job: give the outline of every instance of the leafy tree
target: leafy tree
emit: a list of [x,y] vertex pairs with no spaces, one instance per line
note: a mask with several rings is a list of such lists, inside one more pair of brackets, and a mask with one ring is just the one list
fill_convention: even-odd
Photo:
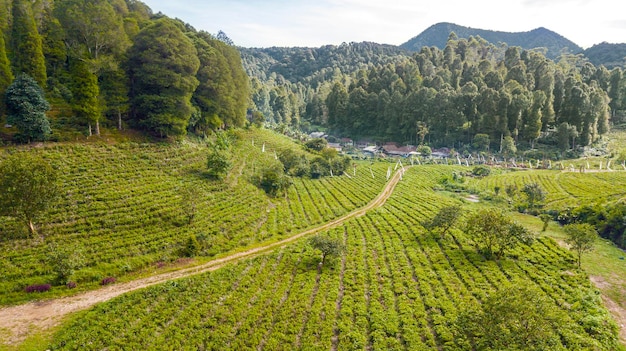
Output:
[[528,284],[518,284],[504,287],[484,300],[480,308],[472,307],[463,307],[453,326],[455,337],[460,345],[467,345],[462,349],[487,350],[534,350],[538,351],[560,349],[560,341],[559,330],[566,316],[543,291]]
[[199,84],[193,95],[193,102],[200,109],[201,117],[193,127],[197,130],[206,132],[210,129],[216,129],[224,125],[238,127],[244,126],[249,92],[248,78],[243,69],[238,51],[233,47],[228,45],[205,32],[188,33],[192,40],[197,51],[200,62],[200,67],[196,75]]
[[56,279],[59,284],[65,284],[69,282],[77,269],[81,268],[85,264],[85,260],[82,248],[71,245],[59,245],[55,243],[49,243],[47,246],[46,259],[46,263],[57,275]]
[[558,125],[557,132],[558,146],[563,152],[575,146],[575,141],[579,134],[576,126],[571,125],[566,122],[564,122]]
[[190,185],[186,185],[180,189],[181,199],[181,208],[185,214],[188,220],[188,224],[192,224],[197,212],[198,202],[198,195],[196,189]]
[[598,237],[596,230],[591,224],[585,223],[575,223],[566,225],[563,228],[567,236],[566,241],[577,254],[579,269],[581,266],[581,260],[582,254],[592,251],[595,243]]
[[7,113],[7,122],[18,129],[22,138],[29,142],[35,140],[45,140],[51,132],[50,125],[45,113],[50,109],[50,105],[45,98],[43,90],[34,79],[25,74],[20,74],[11,84],[5,93],[5,102]]
[[432,232],[435,231],[439,231],[440,237],[443,238],[452,227],[454,227],[459,218],[462,216],[462,209],[460,205],[456,204],[455,205],[445,206],[439,209],[437,213],[432,219],[431,221],[425,224],[425,228]]
[[177,25],[167,18],[161,18],[144,28],[136,37],[133,45],[128,51],[129,63],[129,76],[132,83],[130,91],[132,108],[131,113],[133,122],[139,127],[157,134],[163,137],[177,137],[185,134],[192,111],[192,107],[190,101],[193,93],[198,85],[198,81],[195,76],[200,64],[197,56],[197,52],[189,38],[185,36]]
[[429,146],[425,145],[420,145],[419,147],[418,145],[416,152],[417,152],[421,155],[427,157],[431,156],[432,152],[431,148]]
[[326,139],[320,138],[315,138],[310,140],[305,143],[305,147],[310,150],[320,152],[325,149],[328,145],[328,143]]
[[60,188],[57,181],[57,171],[47,162],[39,157],[27,152],[19,152],[11,155],[0,162],[0,215],[13,217],[26,224],[31,235],[36,233],[35,221],[53,204],[60,193]]
[[530,245],[533,240],[533,234],[522,226],[514,222],[505,215],[502,211],[490,208],[481,210],[470,216],[466,224],[466,232],[478,250],[484,254],[489,258],[495,255],[496,259],[502,258],[508,250],[512,249],[520,243]]
[[335,257],[341,255],[345,249],[344,244],[338,239],[331,238],[327,236],[323,235],[316,235],[311,237],[308,242],[310,246],[317,250],[321,251],[322,255],[321,259],[320,266],[324,265],[328,257]]
[[517,152],[517,148],[515,144],[515,140],[510,136],[506,136],[503,140],[501,146],[501,153],[508,157],[509,156],[513,155]]
[[[110,63],[110,56],[121,54],[131,45],[124,29],[122,16],[116,12],[112,1],[104,0],[66,0],[55,3],[55,14],[66,31],[66,42],[73,57],[92,61],[97,71]],[[117,5],[126,8],[124,2]]]
[[35,79],[40,86],[45,87],[47,78],[45,62],[42,44],[42,39],[38,31],[30,2],[25,0],[13,0],[13,4],[12,8],[13,18],[11,36],[11,60],[15,74],[24,73]]
[[207,159],[207,173],[210,178],[217,179],[223,179],[228,173],[232,166],[232,163],[227,152],[217,148],[215,148],[209,152]]
[[100,130],[99,125],[101,114],[98,97],[99,95],[99,89],[97,76],[90,71],[85,61],[78,59],[71,59],[70,70],[72,81],[71,88],[72,94],[71,107],[80,122],[88,125],[89,136],[92,136],[92,123],[95,127],[95,134],[100,136]]
[[276,196],[280,194],[284,194],[287,190],[292,184],[291,178],[285,174],[282,168],[274,167],[270,167],[261,171],[260,176],[258,180],[259,187],[265,191],[268,195],[272,196]]
[[182,254],[186,257],[192,257],[196,256],[200,253],[201,249],[201,245],[198,240],[196,236],[192,234],[188,238],[182,251]]
[[534,208],[537,204],[541,202],[545,199],[546,193],[545,191],[538,183],[534,182],[534,183],[525,184],[522,189],[521,192],[526,196],[529,208]]
[[478,151],[486,151],[489,149],[490,141],[489,134],[479,133],[475,135],[473,143],[473,147]]
[[253,111],[252,114],[252,118],[251,120],[252,124],[258,128],[260,128],[262,127],[264,122],[265,122],[265,117],[262,112],[258,111]]

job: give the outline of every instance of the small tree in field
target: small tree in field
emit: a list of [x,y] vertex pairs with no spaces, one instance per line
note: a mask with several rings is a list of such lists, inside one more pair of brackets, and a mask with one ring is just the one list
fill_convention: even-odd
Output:
[[0,215],[16,218],[26,224],[31,235],[36,233],[35,220],[51,206],[61,192],[57,180],[57,171],[43,159],[26,152],[20,152],[12,155],[0,161]]
[[494,256],[498,259],[502,258],[508,250],[512,249],[520,243],[530,245],[534,239],[533,234],[524,227],[514,222],[505,215],[502,211],[494,209],[483,209],[472,215],[468,220],[466,226],[466,232],[478,250],[488,257]]
[[340,240],[331,238],[321,235],[317,235],[309,238],[309,245],[318,250],[322,252],[322,258],[319,266],[323,266],[327,258],[331,256],[340,256],[344,249],[344,244]]
[[216,148],[209,152],[207,159],[207,173],[210,178],[215,179],[223,179],[228,173],[232,166],[232,163],[229,158],[227,152]]
[[598,235],[594,227],[587,223],[575,223],[564,226],[563,228],[567,236],[566,241],[571,247],[572,250],[576,251],[578,260],[578,267],[581,268],[581,258],[583,253],[592,251],[595,243],[598,237]]
[[479,308],[462,308],[453,326],[454,337],[460,345],[466,345],[467,349],[482,350],[557,350],[560,343],[558,331],[564,320],[565,316],[554,303],[542,290],[524,284],[507,286],[486,298]]
[[528,206],[531,209],[538,205],[537,204],[541,202],[545,199],[546,193],[544,189],[537,183],[530,183],[524,185],[521,191],[527,198]]
[[441,238],[443,238],[447,233],[456,223],[462,214],[462,210],[460,205],[456,204],[454,205],[446,206],[441,208],[433,218],[432,220],[424,225],[425,228],[432,232],[437,231],[439,232]]

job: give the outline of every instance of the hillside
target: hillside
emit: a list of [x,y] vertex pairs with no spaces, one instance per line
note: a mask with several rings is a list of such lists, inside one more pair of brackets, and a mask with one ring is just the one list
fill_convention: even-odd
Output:
[[[392,196],[383,207],[328,231],[324,234],[346,243],[346,252],[322,268],[318,268],[319,253],[303,242],[295,243],[268,254],[215,271],[133,292],[79,314],[62,327],[49,346],[52,351],[78,348],[99,349],[116,345],[144,349],[155,347],[234,350],[251,349],[307,349],[311,348],[345,350],[357,349],[420,349],[471,350],[471,341],[459,334],[457,316],[472,310],[497,291],[508,291],[509,285],[530,287],[534,295],[525,297],[537,301],[550,301],[550,312],[559,314],[555,349],[583,349],[618,350],[617,329],[585,273],[575,269],[572,255],[550,238],[542,237],[530,246],[521,245],[500,261],[488,260],[476,252],[470,239],[459,230],[454,230],[447,239],[439,240],[420,225],[442,206],[461,202],[445,193],[431,191],[440,180],[460,171],[462,167],[438,166],[416,166],[408,170]],[[481,205],[464,204],[463,211],[470,211]],[[549,330],[543,337],[554,337]]]
[[[49,261],[53,253],[78,258],[80,263],[68,279],[76,283],[78,290],[96,288],[103,278],[111,276],[124,280],[129,274],[176,265],[179,260],[185,261],[184,245],[193,237],[199,242],[202,257],[208,258],[293,234],[298,230],[329,221],[369,202],[380,190],[385,182],[383,166],[373,165],[373,172],[379,176],[373,180],[367,168],[351,179],[346,177],[323,178],[316,180],[294,177],[286,196],[269,197],[254,184],[254,179],[264,170],[280,164],[274,157],[285,149],[298,150],[302,148],[286,137],[264,130],[253,130],[236,133],[232,148],[232,169],[223,181],[207,179],[206,172],[209,146],[200,140],[169,144],[137,143],[54,144],[22,151],[39,154],[60,170],[63,195],[56,206],[40,221],[39,238],[29,238],[24,224],[0,216],[0,279],[0,303],[4,304],[40,298],[42,296],[24,293],[25,287],[35,284],[52,284],[54,289],[43,296],[73,294],[56,277],[55,265],[66,261]],[[6,157],[10,150],[0,152],[0,159]]]
[[543,27],[538,28],[525,32],[508,32],[480,29],[466,27],[451,23],[436,23],[431,26],[399,47],[411,51],[418,51],[423,47],[429,47],[434,46],[441,49],[445,48],[448,39],[451,32],[454,32],[458,38],[480,37],[494,44],[505,43],[509,46],[518,46],[524,49],[547,48],[546,57],[554,59],[560,55],[563,51],[575,54],[584,50],[574,43],[560,35]]
[[626,68],[626,43],[616,44],[602,42],[604,43],[597,44],[583,51],[583,53],[589,60],[593,64],[597,66],[602,65],[609,69],[619,67],[623,69]]

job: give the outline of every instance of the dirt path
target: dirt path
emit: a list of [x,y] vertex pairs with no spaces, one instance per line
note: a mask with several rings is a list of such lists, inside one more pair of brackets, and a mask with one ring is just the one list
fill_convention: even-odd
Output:
[[361,216],[371,210],[382,206],[391,195],[395,187],[401,178],[401,172],[397,172],[379,195],[367,205],[321,226],[307,230],[283,240],[214,260],[204,264],[133,281],[111,285],[100,289],[82,293],[78,295],[8,307],[0,309],[0,339],[0,343],[10,346],[20,344],[31,334],[38,331],[42,331],[57,325],[63,317],[71,313],[86,309],[98,303],[103,302],[128,292],[168,281],[218,269],[224,265],[267,252],[286,245],[308,235],[335,227],[350,219]]

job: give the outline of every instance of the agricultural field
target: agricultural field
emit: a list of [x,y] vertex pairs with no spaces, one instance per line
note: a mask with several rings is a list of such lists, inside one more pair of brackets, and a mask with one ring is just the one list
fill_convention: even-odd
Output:
[[[189,263],[185,258],[181,263],[181,251],[191,236],[195,236],[204,249],[190,264],[270,241],[280,240],[306,228],[332,220],[370,202],[383,189],[388,164],[359,163],[351,175],[316,180],[293,178],[294,183],[285,196],[270,197],[249,182],[255,171],[276,162],[275,153],[296,146],[289,138],[264,130],[253,129],[238,132],[232,144],[233,167],[224,181],[209,180],[204,175],[208,147],[206,142],[197,140],[168,144],[121,142],[117,143],[53,144],[31,149],[59,168],[63,192],[60,200],[40,222],[39,237],[29,237],[24,224],[0,218],[0,304],[11,304],[31,299],[42,299],[97,287],[103,278],[112,277],[123,280],[129,275],[148,274],[156,270]],[[71,279],[77,286],[75,290],[54,284],[53,259],[63,255],[77,256],[81,263]],[[52,291],[39,294],[27,294],[24,290],[28,285],[53,283]],[[189,200],[182,197],[186,193],[192,193],[194,211],[193,221],[189,220]],[[9,149],[0,151],[0,158],[7,153]]]
[[598,172],[575,172],[555,170],[529,170],[509,171],[505,170],[491,176],[479,179],[475,178],[468,181],[467,188],[473,192],[489,196],[494,196],[497,189],[500,196],[505,196],[505,190],[507,186],[516,186],[520,191],[525,184],[538,183],[546,192],[546,197],[543,208],[560,210],[568,207],[572,208],[584,204],[590,204],[619,201],[626,198],[626,187],[620,185],[626,184],[626,171],[621,170]]
[[51,350],[127,349],[202,350],[471,350],[472,342],[460,336],[457,320],[469,308],[478,306],[492,294],[509,286],[531,286],[560,316],[554,350],[619,350],[617,327],[585,272],[577,269],[573,256],[549,237],[541,236],[530,246],[520,245],[499,261],[486,259],[478,253],[461,230],[456,229],[440,240],[421,226],[444,205],[462,203],[464,213],[486,205],[464,201],[462,196],[451,196],[446,192],[432,191],[443,179],[460,170],[456,167],[440,166],[416,166],[407,170],[391,197],[384,206],[322,234],[344,242],[346,248],[340,256],[319,267],[320,254],[302,240],[268,254],[229,265],[217,271],[169,282],[127,294],[75,315],[60,328],[46,347]]

